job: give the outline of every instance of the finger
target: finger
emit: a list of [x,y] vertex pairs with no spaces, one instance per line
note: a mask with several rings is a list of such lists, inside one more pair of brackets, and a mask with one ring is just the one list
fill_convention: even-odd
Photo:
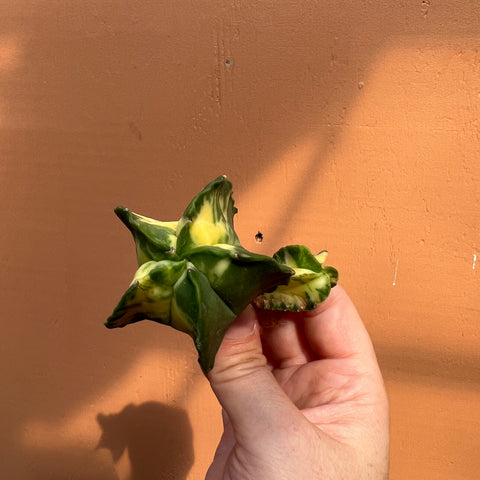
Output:
[[313,355],[306,340],[303,328],[303,314],[299,313],[285,312],[271,312],[259,311],[258,313],[262,329],[261,335],[264,353],[271,365],[275,368],[281,369],[303,364],[313,359]]
[[356,309],[345,291],[341,286],[337,285],[330,293],[329,297],[314,310],[305,313],[305,334],[311,348],[319,358],[344,358],[353,356],[370,358],[375,357],[372,344],[369,336]]
[[293,415],[300,421],[305,421],[305,417],[301,415],[280,387],[266,364],[266,359],[262,352],[262,348],[256,314],[252,307],[248,307],[232,325],[227,332],[215,360],[215,365],[208,375],[213,390],[228,416],[235,434],[236,439],[248,448],[262,448],[262,442],[267,441],[278,429],[289,428]]

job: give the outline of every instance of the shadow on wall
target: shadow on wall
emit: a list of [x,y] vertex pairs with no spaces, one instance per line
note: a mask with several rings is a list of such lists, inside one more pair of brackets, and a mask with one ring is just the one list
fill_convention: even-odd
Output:
[[469,351],[446,351],[425,346],[419,347],[397,344],[381,344],[376,345],[376,352],[379,363],[387,379],[394,381],[408,383],[412,385],[420,385],[447,388],[451,390],[476,390],[480,384],[480,356],[477,352]]
[[137,406],[130,404],[118,413],[112,414],[98,414],[97,420],[102,430],[102,434],[97,448],[105,448],[109,450],[115,463],[119,461],[126,449],[131,466],[131,473],[130,480],[149,480],[154,479],[185,480],[194,460],[192,434],[192,430],[186,411],[154,402],[148,402]]

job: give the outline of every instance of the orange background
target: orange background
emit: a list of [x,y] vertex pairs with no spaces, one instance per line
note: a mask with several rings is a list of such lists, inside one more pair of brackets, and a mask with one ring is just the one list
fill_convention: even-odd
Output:
[[[198,366],[189,337],[149,322],[110,332],[102,326],[134,274],[136,257],[129,233],[111,211],[119,204],[161,220],[176,220],[192,196],[217,175],[226,173],[234,184],[239,236],[246,248],[269,255],[286,243],[304,243],[314,250],[329,249],[329,263],[337,267],[373,338],[389,392],[392,416],[391,479],[477,479],[480,468],[480,296],[480,3],[476,0],[382,2],[374,1],[139,1],[12,0],[0,2],[0,292],[2,307],[0,477],[18,480],[137,480],[157,478],[203,479],[221,430],[220,411]],[[265,236],[262,245],[253,240],[258,230]]]

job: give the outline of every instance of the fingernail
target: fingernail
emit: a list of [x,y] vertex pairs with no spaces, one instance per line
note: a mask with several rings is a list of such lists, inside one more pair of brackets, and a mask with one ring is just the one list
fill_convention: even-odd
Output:
[[237,340],[245,338],[251,335],[255,330],[256,323],[254,314],[251,310],[246,310],[240,315],[228,329],[225,335],[225,339],[237,339]]

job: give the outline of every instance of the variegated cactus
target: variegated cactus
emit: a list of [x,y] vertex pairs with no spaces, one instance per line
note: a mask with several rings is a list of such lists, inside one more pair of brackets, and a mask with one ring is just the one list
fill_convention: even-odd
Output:
[[179,221],[161,222],[134,213],[123,207],[118,207],[114,210],[134,236],[139,267],[129,287],[105,324],[109,328],[121,327],[145,319],[156,321],[187,333],[193,338],[203,371],[207,372],[213,367],[216,353],[229,326],[248,304],[254,302],[257,308],[298,311],[311,309],[326,298],[337,280],[337,271],[331,267],[324,267],[325,251],[315,256],[304,246],[285,246],[272,257],[250,252],[243,248],[234,229],[233,221],[236,210],[232,196],[232,183],[224,176],[220,176],[205,187],[189,204]]

